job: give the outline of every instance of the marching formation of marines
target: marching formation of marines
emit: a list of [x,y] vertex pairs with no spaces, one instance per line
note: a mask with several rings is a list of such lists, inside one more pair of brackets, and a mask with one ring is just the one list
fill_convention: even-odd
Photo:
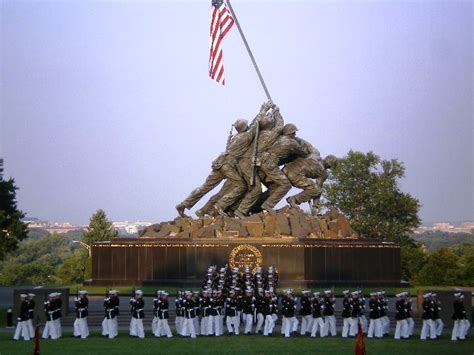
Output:
[[[216,266],[210,266],[201,291],[178,291],[175,302],[176,315],[175,324],[176,332],[179,336],[194,338],[198,336],[222,336],[227,328],[227,335],[239,336],[242,330],[244,335],[257,334],[272,337],[276,323],[281,315],[281,335],[285,337],[300,336],[321,337],[336,336],[335,298],[331,289],[320,292],[302,291],[300,298],[296,297],[293,289],[285,289],[280,300],[275,292],[279,273],[272,266],[266,272],[259,267],[254,274],[247,267],[242,274],[237,268],[221,268],[218,272]],[[388,308],[384,291],[370,293],[368,304],[369,324],[365,315],[366,300],[360,290],[351,292],[345,289],[342,294],[342,338],[355,337],[360,326],[362,332],[369,338],[382,338],[389,335],[390,321],[387,316]],[[421,340],[437,339],[441,336],[444,325],[440,317],[441,304],[435,293],[427,293],[423,295]],[[394,339],[408,339],[412,337],[415,323],[411,316],[413,301],[407,292],[396,294],[395,313],[396,325]],[[174,337],[168,322],[170,316],[169,309],[168,293],[160,289],[153,300],[152,334],[156,337]],[[62,336],[61,319],[61,293],[50,293],[44,304],[46,320],[42,338],[58,339]],[[20,294],[21,301],[17,325],[13,339],[31,340],[34,336],[33,320],[34,318],[35,294]],[[111,289],[104,301],[105,316],[102,325],[102,335],[109,338],[118,336],[119,292]],[[142,290],[136,290],[130,300],[131,317],[129,335],[133,337],[144,338],[145,303]],[[454,296],[454,313],[452,317],[454,324],[450,340],[457,341],[465,340],[470,329],[470,323],[464,307],[463,294],[456,292]],[[73,326],[73,336],[84,339],[90,335],[87,322],[88,310],[87,291],[79,291],[75,301],[76,319]]]
[[[250,125],[243,119],[237,119],[233,125],[237,133],[233,136],[229,136],[225,152],[220,154],[212,163],[212,169],[203,185],[193,190],[187,198],[176,206],[179,215],[185,217],[185,210],[190,209],[205,195],[225,180],[223,188],[195,213],[199,217],[206,215],[219,215],[243,218],[254,212],[269,211],[288,193],[292,186],[304,190],[296,195],[287,198],[287,202],[293,207],[306,202],[310,202],[313,214],[317,212],[323,184],[327,177],[327,170],[334,166],[337,159],[332,154],[322,159],[318,150],[306,141],[296,136],[297,128],[293,123],[285,124],[278,107],[270,100],[262,105],[260,111]],[[262,191],[262,184],[267,188],[265,192]]]

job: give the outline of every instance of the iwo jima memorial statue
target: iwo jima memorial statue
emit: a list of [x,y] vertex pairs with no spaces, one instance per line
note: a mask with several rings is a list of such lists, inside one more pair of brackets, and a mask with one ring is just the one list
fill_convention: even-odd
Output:
[[[400,283],[400,249],[397,244],[360,238],[352,229],[347,219],[335,209],[329,209],[325,214],[317,215],[323,185],[329,170],[338,162],[333,154],[321,159],[319,150],[295,134],[299,131],[294,123],[285,123],[278,107],[273,103],[230,4],[215,0],[212,5],[221,20],[220,40],[235,22],[247,48],[268,99],[250,124],[244,119],[236,120],[227,141],[226,149],[213,161],[210,172],[203,185],[192,191],[188,197],[176,206],[179,216],[175,220],[152,225],[143,230],[139,238],[119,238],[109,242],[97,242],[92,245],[92,283],[98,285],[166,284],[183,285],[200,285],[209,265],[256,268],[274,266],[279,272],[280,286],[345,285],[395,285]],[[196,212],[197,220],[184,214],[223,181],[223,187]],[[216,64],[213,56],[221,51],[220,46],[210,57],[210,75],[215,80],[223,84],[223,67]],[[286,198],[288,206],[275,210],[275,206],[285,197],[292,187],[303,190]],[[304,212],[299,206],[308,201],[311,213]],[[211,25],[211,50],[213,30]]]

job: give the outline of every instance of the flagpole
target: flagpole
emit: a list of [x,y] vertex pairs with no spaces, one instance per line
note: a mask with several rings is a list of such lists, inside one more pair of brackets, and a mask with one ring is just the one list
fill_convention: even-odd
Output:
[[271,100],[271,97],[257,64],[255,59],[250,48],[237,18],[230,2],[230,0],[226,0],[227,6],[228,4],[229,9],[241,36],[247,50],[251,59],[258,76],[268,99]]

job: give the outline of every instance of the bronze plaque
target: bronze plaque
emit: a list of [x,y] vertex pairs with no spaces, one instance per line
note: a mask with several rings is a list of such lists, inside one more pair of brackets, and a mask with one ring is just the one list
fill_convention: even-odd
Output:
[[261,252],[254,246],[246,244],[242,244],[232,249],[232,250],[229,256],[229,263],[231,267],[237,267],[241,269],[248,267],[255,273],[257,267],[262,265],[263,259]]

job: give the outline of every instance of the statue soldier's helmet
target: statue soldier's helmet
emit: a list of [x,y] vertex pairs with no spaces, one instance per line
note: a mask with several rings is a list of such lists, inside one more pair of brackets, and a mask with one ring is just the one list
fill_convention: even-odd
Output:
[[324,164],[326,168],[331,168],[335,166],[337,162],[337,160],[336,156],[332,155],[329,155],[324,158]]
[[234,124],[233,124],[236,130],[240,133],[246,131],[248,128],[248,121],[244,119],[237,119]]
[[274,120],[272,116],[270,115],[266,115],[259,120],[259,126],[261,130],[267,130],[273,128],[274,124]]
[[297,127],[294,124],[290,123],[288,124],[287,124],[283,127],[282,132],[283,135],[290,135],[298,131]]

